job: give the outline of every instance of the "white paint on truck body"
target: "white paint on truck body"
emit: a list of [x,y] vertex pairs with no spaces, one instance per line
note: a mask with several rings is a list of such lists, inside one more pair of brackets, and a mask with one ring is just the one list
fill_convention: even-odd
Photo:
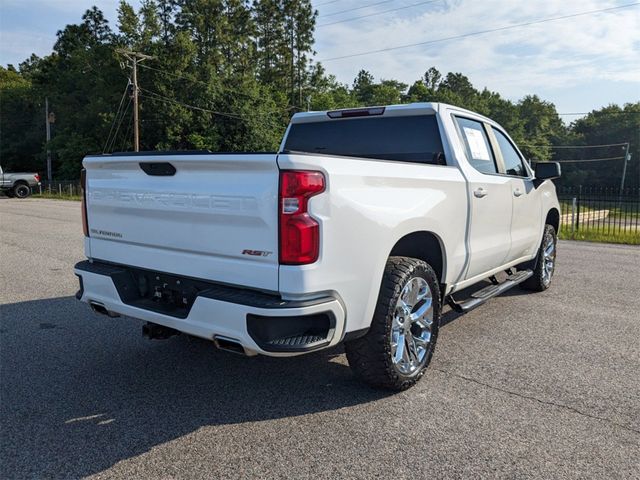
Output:
[[[371,323],[387,258],[398,240],[414,232],[430,232],[438,239],[444,260],[440,280],[449,294],[536,256],[548,212],[559,207],[552,181],[534,187],[534,174],[525,161],[525,176],[507,175],[491,129],[507,133],[495,122],[472,112],[442,104],[414,104],[386,107],[383,117],[435,116],[447,165],[285,151],[286,139],[293,125],[351,120],[329,118],[326,111],[295,114],[277,154],[173,154],[94,156],[85,158],[89,236],[84,245],[89,259],[136,267],[253,290],[275,293],[286,302],[325,298],[338,323],[332,346],[346,333],[366,329]],[[309,199],[308,210],[320,227],[319,260],[309,265],[278,265],[279,225],[278,205],[279,173],[283,170],[307,170],[323,172],[326,189]],[[188,318],[176,320],[161,314],[124,305],[102,277],[86,276],[83,301],[99,300],[111,310],[211,339],[217,334],[239,339],[247,350],[268,355],[289,355],[263,351],[248,335],[244,319],[252,308],[234,305],[223,308],[218,301],[197,300]],[[483,124],[499,171],[489,175],[472,166],[457,120],[460,116]],[[140,167],[139,162],[169,162],[177,169],[174,176],[149,176]],[[317,306],[277,311],[278,315],[295,316],[317,311]],[[485,160],[484,146],[474,133],[473,148]],[[222,317],[232,311],[234,321]]]
[[[277,215],[278,173],[275,154],[228,155],[221,154],[186,155],[174,154],[169,156],[105,156],[87,157],[83,164],[87,171],[87,196],[91,257],[115,263],[264,290],[278,292],[278,219]],[[158,162],[169,161],[177,169],[174,176],[149,176],[139,166],[139,162]],[[272,253],[266,256],[242,255],[243,250],[258,250]]]

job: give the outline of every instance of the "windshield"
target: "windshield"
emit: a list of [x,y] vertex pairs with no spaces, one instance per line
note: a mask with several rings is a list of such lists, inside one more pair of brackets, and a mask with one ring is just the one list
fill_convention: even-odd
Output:
[[415,116],[360,118],[292,124],[284,146],[285,151],[326,154],[435,164],[444,163],[442,153],[443,149],[435,114]]

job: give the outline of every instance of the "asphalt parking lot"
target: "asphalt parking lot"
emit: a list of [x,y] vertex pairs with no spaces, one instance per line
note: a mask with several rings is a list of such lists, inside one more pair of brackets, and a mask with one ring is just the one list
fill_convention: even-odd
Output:
[[84,256],[78,202],[0,199],[0,423],[1,478],[281,478],[640,478],[640,248],[561,241],[554,286],[540,295],[514,290],[463,316],[446,313],[433,364],[421,382],[407,392],[391,395],[368,388],[354,379],[340,349],[290,359],[244,358],[216,351],[211,343],[182,336],[165,341],[143,340],[139,320],[99,317],[73,298],[78,285],[71,267]]

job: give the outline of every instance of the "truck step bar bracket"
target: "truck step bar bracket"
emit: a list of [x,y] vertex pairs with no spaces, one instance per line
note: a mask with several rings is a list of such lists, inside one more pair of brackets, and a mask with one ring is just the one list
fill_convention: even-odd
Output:
[[533,270],[522,270],[508,276],[506,280],[497,284],[493,283],[473,293],[469,299],[461,302],[457,302],[452,295],[447,296],[446,300],[449,306],[455,311],[459,313],[465,313],[481,305],[491,298],[499,295],[530,278],[533,274]]

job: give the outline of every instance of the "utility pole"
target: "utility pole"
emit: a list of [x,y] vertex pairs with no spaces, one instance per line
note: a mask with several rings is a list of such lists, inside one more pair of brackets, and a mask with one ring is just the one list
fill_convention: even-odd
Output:
[[139,105],[138,98],[137,68],[137,63],[138,59],[135,55],[133,58],[133,71],[132,75],[133,87],[133,111],[134,133],[133,131],[134,139],[134,151],[137,152],[139,151],[139,116],[138,109]]
[[46,147],[47,175],[47,179],[50,183],[52,180],[52,163],[50,146],[51,134],[51,126],[53,113],[50,117],[49,108],[48,97],[45,97],[45,114],[46,136]]
[[628,141],[625,149],[624,162],[623,169],[620,188],[620,196],[622,193],[622,191],[624,187],[625,180],[627,167],[627,163],[629,162],[630,158],[629,149],[630,145]]
[[627,142],[625,150],[623,170],[622,175],[619,194],[619,208],[621,208],[623,192],[626,175],[627,168],[627,164],[629,163],[631,156],[629,152],[630,144],[631,143]]
[[134,151],[139,152],[139,104],[138,93],[139,93],[137,77],[137,63],[149,59],[153,59],[154,57],[137,52],[135,52],[123,49],[118,49],[117,51],[126,57],[132,64],[132,78],[133,90],[132,94],[133,106],[133,120],[134,126],[133,130],[134,138]]

